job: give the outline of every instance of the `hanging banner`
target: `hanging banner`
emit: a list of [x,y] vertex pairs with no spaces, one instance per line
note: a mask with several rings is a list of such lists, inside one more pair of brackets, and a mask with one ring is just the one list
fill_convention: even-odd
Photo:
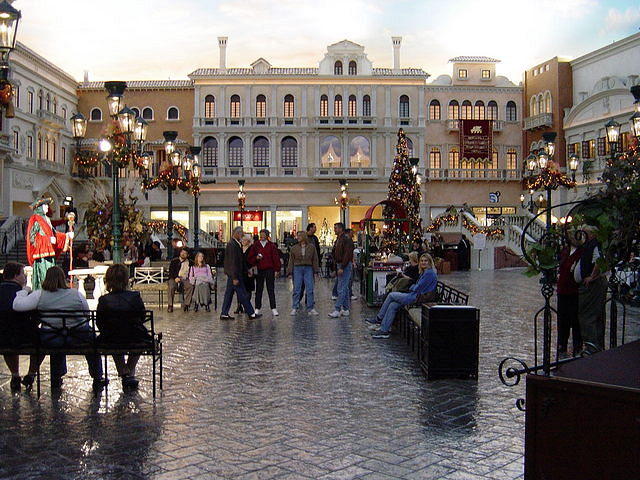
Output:
[[233,211],[233,221],[263,221],[263,211],[242,211],[244,212],[237,211]]
[[460,138],[461,160],[469,162],[491,162],[492,150],[492,120],[472,120],[466,119],[460,121]]

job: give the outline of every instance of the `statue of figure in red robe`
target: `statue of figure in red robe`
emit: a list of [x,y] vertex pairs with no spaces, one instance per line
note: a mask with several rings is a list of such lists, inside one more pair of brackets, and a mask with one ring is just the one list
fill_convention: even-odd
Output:
[[56,259],[60,253],[68,250],[70,242],[73,238],[73,232],[63,233],[57,232],[47,214],[49,210],[52,198],[44,198],[34,201],[30,206],[34,213],[29,220],[26,235],[27,256],[29,264],[33,267],[32,280],[32,290],[40,289],[48,269],[55,264]]

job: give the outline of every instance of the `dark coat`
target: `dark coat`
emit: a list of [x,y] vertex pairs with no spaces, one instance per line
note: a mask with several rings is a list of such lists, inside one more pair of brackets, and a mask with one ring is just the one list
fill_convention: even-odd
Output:
[[241,244],[232,238],[227,244],[225,251],[224,264],[224,270],[226,274],[234,280],[241,280],[243,276],[243,273],[246,268],[246,264],[244,255]]
[[99,340],[103,342],[132,343],[151,340],[150,335],[143,323],[145,307],[139,292],[135,291],[122,291],[105,294],[99,298],[97,309],[96,322],[100,332]]
[[38,329],[36,321],[31,320],[27,312],[15,312],[13,309],[13,302],[18,291],[22,290],[21,286],[15,282],[11,281],[3,281],[0,285],[0,345],[15,346],[34,343],[38,335]]
[[334,261],[337,269],[343,268],[351,262],[353,261],[354,244],[351,238],[345,233],[344,233],[339,236],[335,242],[333,252]]
[[[280,272],[281,266],[280,253],[274,242],[267,241],[264,247],[262,245],[260,241],[255,241],[248,251],[248,261],[251,266],[256,266],[260,270],[272,270],[275,272]],[[257,257],[258,254],[262,254],[262,259],[258,260]]]
[[[172,259],[169,266],[169,277],[170,279],[174,279],[178,277],[180,269],[181,261],[180,257],[175,257],[177,258]],[[191,260],[188,260],[188,261],[190,268],[193,264]]]

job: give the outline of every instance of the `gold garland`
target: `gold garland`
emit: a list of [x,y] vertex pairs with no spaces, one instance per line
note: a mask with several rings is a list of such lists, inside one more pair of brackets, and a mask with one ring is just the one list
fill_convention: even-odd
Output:
[[[154,220],[148,222],[148,227],[153,231],[158,233],[166,232],[167,228],[167,221],[163,220]],[[183,240],[186,240],[187,234],[187,229],[183,225],[179,223],[174,221],[173,224],[173,229],[180,235]]]

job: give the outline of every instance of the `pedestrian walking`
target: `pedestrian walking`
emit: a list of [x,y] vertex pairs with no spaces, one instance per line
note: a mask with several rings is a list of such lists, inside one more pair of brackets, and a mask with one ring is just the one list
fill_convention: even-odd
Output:
[[[322,261],[322,256],[320,244],[318,237],[315,235],[317,228],[315,223],[309,223],[307,226],[306,231],[309,244],[313,246],[316,250],[318,259],[318,263],[321,267]],[[301,297],[305,295],[305,286],[303,282],[302,286]]]
[[296,315],[300,307],[303,286],[306,291],[306,299],[305,303],[308,314],[313,315],[319,315],[315,309],[314,294],[314,275],[319,273],[319,262],[316,248],[309,242],[306,232],[298,232],[297,236],[298,242],[291,248],[288,266],[287,267],[287,275],[293,275],[294,288],[291,315]]
[[349,316],[350,300],[350,285],[353,268],[353,257],[354,245],[352,239],[346,234],[344,224],[339,222],[334,225],[334,231],[337,237],[334,246],[334,261],[336,266],[337,282],[337,296],[334,311],[329,314],[330,317],[335,318],[341,316]]
[[579,297],[579,286],[576,282],[572,270],[580,258],[582,253],[582,248],[578,246],[574,234],[570,232],[569,237],[569,245],[564,247],[559,256],[559,262],[557,286],[557,351],[559,358],[566,358],[568,355],[568,342],[571,331],[573,335],[573,355],[575,356],[580,352],[582,345],[578,313]]
[[257,269],[257,273],[255,279],[255,303],[256,313],[260,313],[262,306],[262,300],[265,283],[266,283],[268,297],[273,316],[279,316],[276,306],[275,287],[275,279],[279,276],[281,268],[280,252],[275,244],[269,240],[270,236],[270,232],[266,229],[262,229],[259,233],[259,240],[252,245],[249,251],[248,258],[249,264]]
[[227,244],[225,251],[224,266],[224,270],[227,277],[227,283],[220,318],[222,320],[232,320],[235,318],[229,315],[229,311],[233,298],[235,292],[239,302],[244,308],[245,313],[251,318],[258,318],[262,314],[256,314],[251,303],[242,279],[245,273],[246,265],[243,252],[241,240],[243,236],[243,228],[239,226],[234,228],[231,239]]
[[[251,302],[251,296],[255,289],[255,277],[256,269],[249,264],[249,251],[253,243],[253,236],[248,233],[244,233],[241,239],[241,243],[244,263],[243,268],[242,282],[248,295],[249,302]],[[236,314],[245,312],[241,302],[238,302],[235,312]]]

